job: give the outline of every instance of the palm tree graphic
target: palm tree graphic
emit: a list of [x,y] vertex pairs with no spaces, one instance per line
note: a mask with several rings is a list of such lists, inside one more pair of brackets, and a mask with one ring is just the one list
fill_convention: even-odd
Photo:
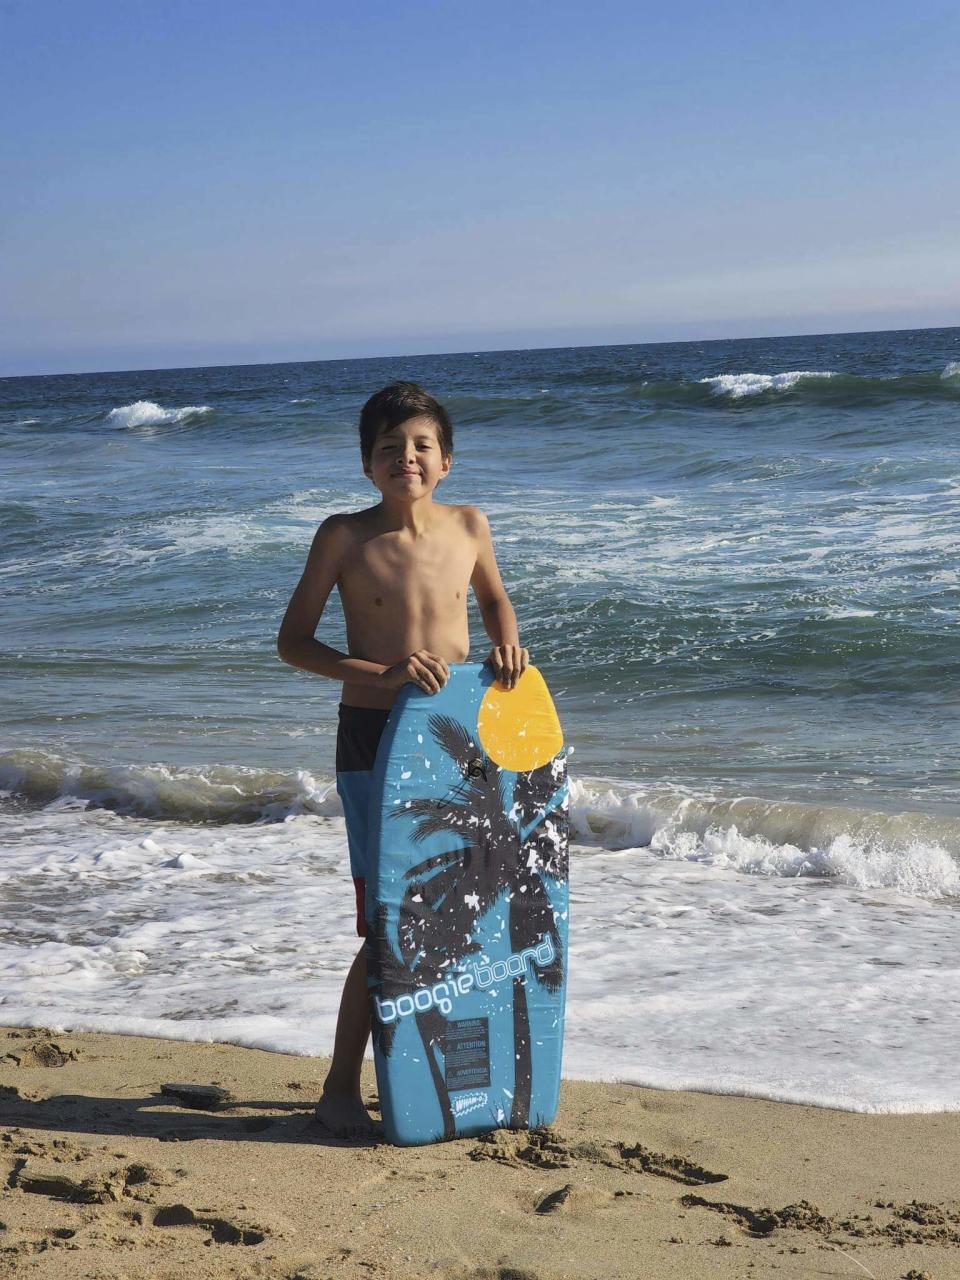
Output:
[[[376,909],[373,938],[368,937],[365,944],[370,1008],[375,1011],[373,997],[395,1001],[398,996],[405,994],[413,995],[423,979],[398,956],[391,945],[388,934],[388,907],[382,903]],[[415,1015],[434,1085],[441,1102],[445,1138],[455,1138],[455,1125],[443,1076],[440,1071],[434,1050],[435,1045],[442,1045],[444,1019],[436,1008],[425,1011],[417,1010]],[[397,1025],[395,1021],[383,1022],[374,1012],[371,1021],[373,1043],[385,1058],[391,1055]]]
[[[451,978],[465,959],[483,950],[475,938],[478,924],[505,892],[509,903],[506,922],[512,953],[537,945],[549,934],[555,958],[546,967],[529,966],[536,981],[553,994],[561,988],[564,976],[560,932],[545,880],[566,881],[568,875],[566,768],[563,750],[541,767],[516,774],[512,798],[507,795],[508,780],[464,726],[450,716],[434,715],[429,718],[430,733],[456,765],[462,781],[446,799],[413,799],[398,806],[389,816],[416,818],[411,837],[416,844],[439,832],[456,838],[456,847],[425,859],[404,873],[409,883],[400,902],[398,928],[399,956],[387,937],[386,908],[377,911],[375,956],[370,972],[374,989],[387,997]],[[510,1124],[516,1128],[528,1127],[532,1080],[532,1051],[525,976],[513,976],[513,1028],[515,1081]],[[444,1052],[446,1020],[435,1006],[415,1015],[443,1116],[445,1138],[456,1136],[449,1091],[437,1057]],[[383,1052],[388,1055],[392,1046],[394,1023],[374,1031]]]

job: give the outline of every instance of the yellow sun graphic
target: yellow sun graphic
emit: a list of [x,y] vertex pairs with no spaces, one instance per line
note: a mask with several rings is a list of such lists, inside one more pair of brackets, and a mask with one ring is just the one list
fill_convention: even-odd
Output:
[[478,733],[481,744],[489,757],[502,768],[518,772],[531,770],[547,763],[561,750],[563,743],[561,727],[552,699],[542,676],[536,667],[528,667],[513,690],[506,691],[496,682],[486,690],[478,712]]

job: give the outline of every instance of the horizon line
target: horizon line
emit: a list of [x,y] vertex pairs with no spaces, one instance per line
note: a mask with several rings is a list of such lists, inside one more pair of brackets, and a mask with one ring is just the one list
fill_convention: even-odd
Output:
[[383,354],[363,356],[322,357],[302,360],[254,361],[243,363],[224,363],[191,365],[149,366],[130,368],[20,374],[0,374],[0,382],[31,378],[83,377],[140,373],[187,372],[235,368],[246,368],[401,359],[415,360],[439,356],[458,356],[478,354],[505,354],[523,352],[602,349],[613,347],[645,347],[667,345],[671,346],[728,342],[744,342],[840,336],[862,336],[867,334],[942,331],[960,328],[959,324],[882,329],[823,331],[808,333],[768,335],[759,334],[745,337],[711,338],[689,338],[681,340],[659,340],[643,342],[593,343],[580,343],[545,346],[490,348],[398,354]]

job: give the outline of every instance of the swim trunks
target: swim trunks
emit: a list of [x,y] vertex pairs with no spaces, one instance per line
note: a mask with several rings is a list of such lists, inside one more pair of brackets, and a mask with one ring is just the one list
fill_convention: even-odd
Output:
[[356,926],[359,937],[366,937],[365,908],[365,885],[367,874],[367,842],[372,772],[380,739],[390,713],[389,709],[366,708],[340,703],[336,750],[336,787],[342,803],[346,824],[351,871],[355,889],[357,910]]

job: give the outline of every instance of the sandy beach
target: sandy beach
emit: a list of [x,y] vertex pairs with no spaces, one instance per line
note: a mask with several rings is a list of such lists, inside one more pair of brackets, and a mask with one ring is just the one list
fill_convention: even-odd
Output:
[[[739,1097],[564,1080],[556,1125],[534,1133],[510,1132],[417,1148],[332,1139],[312,1117],[327,1060],[211,1043],[9,1027],[0,1029],[0,1139],[3,1145],[0,1275],[83,1280],[166,1280],[175,1277],[359,1278],[436,1276],[448,1280],[559,1280],[563,1277],[854,1277],[943,1280],[960,1274],[960,1114],[869,1115]],[[217,1085],[229,1095],[216,1109],[198,1110],[160,1088],[173,1084]],[[364,1100],[376,1112],[376,1083],[372,1061],[364,1065]]]

